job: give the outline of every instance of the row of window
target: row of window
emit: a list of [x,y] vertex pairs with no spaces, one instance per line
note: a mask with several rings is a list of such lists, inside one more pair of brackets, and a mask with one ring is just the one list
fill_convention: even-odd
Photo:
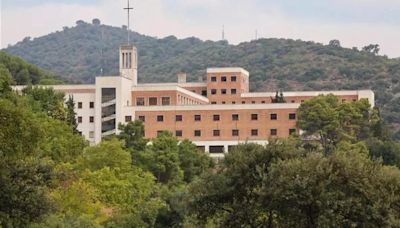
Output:
[[[224,95],[228,94],[227,92],[229,91],[226,89],[221,89],[220,92],[220,94]],[[230,94],[232,95],[236,95],[237,93],[237,89],[230,89]],[[217,89],[211,89],[210,91],[211,95],[216,95],[217,93]]]
[[[237,77],[235,76],[231,76],[230,79],[231,82],[235,82],[237,81]],[[227,77],[225,76],[221,76],[221,82],[227,82]],[[217,78],[216,76],[212,76],[211,78],[211,82],[217,82]]]
[[[149,106],[157,106],[158,104],[158,98],[156,97],[150,97],[149,96],[148,101]],[[143,97],[139,97],[137,98],[136,99],[136,106],[144,106],[145,104],[145,98]],[[161,105],[169,105],[171,104],[170,97],[161,97]]]
[[[83,121],[83,117],[82,116],[78,116],[77,118],[77,122],[80,123],[84,122]],[[89,118],[89,122],[92,123],[94,123],[94,116],[90,116]]]
[[[83,102],[78,102],[77,105],[78,109],[82,109],[83,107]],[[89,102],[89,108],[93,109],[94,107],[94,102]]]
[[[238,129],[232,129],[231,134],[231,136],[240,136],[240,130]],[[270,129],[268,133],[272,136],[277,136],[278,134],[278,129]],[[251,136],[258,136],[259,134],[259,130],[257,129],[251,129],[250,132]],[[221,135],[221,131],[217,129],[216,129],[212,131],[214,137],[220,137]],[[193,135],[196,137],[201,137],[202,133],[202,131],[200,130],[194,130]],[[176,130],[175,135],[177,137],[183,137],[183,131],[181,130]],[[290,130],[289,128],[289,135],[296,134],[297,132],[295,128],[291,128]],[[157,131],[157,135],[159,135],[163,133],[165,131]]]
[[[291,120],[296,120],[296,113],[289,113],[288,115],[288,119]],[[271,113],[270,116],[270,120],[278,120],[278,114],[274,113]],[[251,114],[250,117],[250,119],[255,121],[259,119],[259,114]],[[178,122],[184,121],[183,120],[183,115],[176,115],[175,117],[175,121]],[[232,114],[232,121],[239,121],[240,116],[238,115],[240,114]],[[221,119],[220,115],[216,114],[215,114],[211,117],[213,117],[213,121],[220,121]],[[157,115],[156,120],[157,118],[157,122],[163,122],[164,120],[164,116],[162,115]],[[202,116],[200,115],[194,115],[194,121],[200,121],[202,120]],[[145,116],[140,116],[137,118],[143,122],[145,122]]]

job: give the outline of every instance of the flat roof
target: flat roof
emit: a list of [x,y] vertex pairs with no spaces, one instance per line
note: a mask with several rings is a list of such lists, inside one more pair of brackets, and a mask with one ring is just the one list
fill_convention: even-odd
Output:
[[239,67],[227,67],[223,68],[207,68],[207,73],[235,73],[239,72],[248,76],[249,76],[249,72],[243,68]]

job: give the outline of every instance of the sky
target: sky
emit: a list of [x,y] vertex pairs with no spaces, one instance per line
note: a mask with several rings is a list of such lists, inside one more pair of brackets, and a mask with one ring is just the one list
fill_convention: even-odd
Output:
[[[287,38],[314,41],[326,44],[333,39],[338,39],[344,47],[356,47],[360,48],[369,44],[380,44],[382,53],[392,57],[400,57],[400,0],[139,0],[130,0],[134,8],[131,24],[133,30],[143,34],[161,38],[166,36],[173,35],[182,38],[195,36],[205,40],[220,40],[222,36],[222,26],[225,26],[225,38],[231,43],[236,44],[254,39],[257,33],[259,38]],[[121,26],[127,23],[126,14],[122,9],[127,4],[126,0],[0,0],[1,48],[19,41],[28,36],[37,37],[60,30],[65,26],[74,26],[76,21],[80,19],[89,22],[94,18],[99,18],[103,24]]]

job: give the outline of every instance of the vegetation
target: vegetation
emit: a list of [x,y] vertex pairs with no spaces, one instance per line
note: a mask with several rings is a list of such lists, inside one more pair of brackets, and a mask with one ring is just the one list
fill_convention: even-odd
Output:
[[[196,38],[190,38],[179,40],[173,36],[159,39],[142,35],[132,32],[131,37],[134,43],[138,48],[140,61],[139,68],[139,82],[161,82],[176,81],[176,72],[188,72],[188,79],[193,81],[205,76],[206,67],[242,66],[251,72],[250,82],[252,91],[326,90],[345,89],[373,89],[376,94],[376,102],[386,120],[398,131],[400,127],[400,60],[387,58],[379,55],[379,44],[367,44],[361,49],[356,48],[350,49],[341,47],[339,40],[333,40],[327,45],[297,40],[277,39],[261,39],[232,46],[225,41],[202,41]],[[45,69],[56,73],[73,82],[94,82],[95,75],[101,75],[102,69],[105,75],[118,75],[118,46],[126,41],[126,28],[120,28],[103,25],[96,19],[92,23],[78,22],[77,26],[70,28],[66,27],[62,30],[42,37],[33,39],[27,38],[13,46],[8,47],[5,51],[23,58]],[[12,71],[13,76],[19,78],[25,78],[20,75],[18,77]],[[18,83],[30,80],[19,79]],[[400,130],[396,136],[400,140]]]

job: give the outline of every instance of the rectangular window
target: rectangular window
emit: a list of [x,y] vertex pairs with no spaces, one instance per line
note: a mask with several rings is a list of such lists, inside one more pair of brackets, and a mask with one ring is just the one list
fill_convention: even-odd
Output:
[[211,102],[211,104],[217,104],[217,102]]
[[92,138],[90,139],[94,138],[94,131],[90,131],[89,134],[89,138]]
[[202,90],[201,95],[207,97],[207,90]]
[[220,136],[220,130],[213,130],[213,136]]
[[251,120],[258,120],[258,114],[251,114]]
[[251,132],[251,136],[258,136],[258,129],[252,129]]
[[212,76],[211,79],[212,82],[216,82],[217,80],[218,79],[214,76]]
[[83,107],[82,103],[83,102],[78,102],[78,109],[82,109],[82,105]]
[[181,122],[183,119],[182,115],[176,115],[176,122]]
[[237,77],[235,76],[231,76],[231,80],[232,82],[236,82],[237,81]]
[[295,103],[295,100],[292,100],[291,103]]
[[276,129],[270,129],[270,135],[272,136],[276,136],[278,132],[278,130]]
[[163,122],[164,120],[164,116],[162,115],[158,115],[157,118],[157,122]]
[[239,119],[239,114],[232,114],[232,121],[238,121]]
[[162,130],[158,131],[157,132],[157,136],[161,136],[162,135],[164,131]]
[[152,106],[156,106],[157,104],[157,97],[150,97],[149,100],[149,105]]
[[294,129],[289,129],[289,135],[292,135],[297,133],[296,129],[292,128]]
[[201,135],[201,130],[195,130],[194,133],[195,138],[196,137],[200,137]]
[[242,104],[245,104],[247,102],[243,101],[242,100]]
[[236,89],[231,89],[231,94],[234,95],[238,92],[237,91]]
[[131,122],[132,120],[132,116],[125,116],[125,122]]
[[234,101],[232,101],[232,104],[236,104],[236,102]]
[[144,97],[140,97],[136,98],[136,105],[139,106],[144,106],[145,105],[145,101]]
[[270,114],[270,119],[273,120],[277,120],[278,118],[277,114],[273,113],[274,114]]
[[239,130],[237,129],[233,129],[232,132],[232,136],[239,136]]
[[225,89],[221,89],[221,94],[227,94],[227,90]]
[[289,120],[296,120],[296,113],[289,113]]
[[90,116],[89,118],[89,122],[92,123],[94,123],[94,116]]
[[175,133],[176,137],[182,137],[183,133],[182,130],[177,130]]
[[257,102],[253,101],[252,100],[252,104],[255,104]]
[[90,101],[89,106],[91,109],[94,108],[94,102],[91,102]]
[[80,116],[78,116],[78,123],[82,123],[82,117]]
[[197,121],[201,121],[201,115],[194,115],[194,120]]
[[267,102],[265,101],[260,102],[263,104],[264,104]]
[[143,122],[145,122],[145,116],[139,116],[138,119]]
[[220,119],[220,115],[213,115],[213,120],[215,121],[219,121]]
[[222,101],[222,104],[226,104],[226,102],[224,101]]
[[227,77],[226,76],[222,76],[221,79],[222,82],[226,82],[227,81]]
[[217,91],[216,89],[211,89],[211,94],[214,95],[218,92]]
[[162,97],[162,104],[163,106],[170,105],[170,97]]

